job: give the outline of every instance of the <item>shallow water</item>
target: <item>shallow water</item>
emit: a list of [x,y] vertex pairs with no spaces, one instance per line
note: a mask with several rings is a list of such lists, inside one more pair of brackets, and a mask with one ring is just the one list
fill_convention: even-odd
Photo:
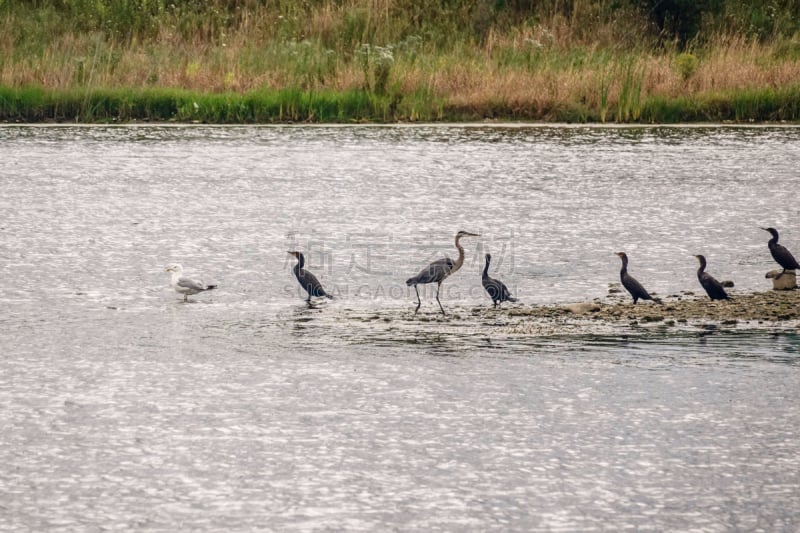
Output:
[[[800,335],[791,326],[770,331],[708,330],[574,333],[557,325],[540,335],[517,334],[507,313],[484,311],[490,303],[479,284],[484,252],[493,253],[492,275],[504,280],[525,305],[602,299],[618,277],[617,251],[625,250],[637,279],[662,296],[698,289],[693,254],[704,253],[715,276],[736,281],[735,293],[767,289],[764,272],[773,268],[761,226],[777,226],[787,247],[800,252],[796,194],[800,128],[639,128],[417,127],[0,127],[0,273],[4,282],[0,297],[0,402],[3,431],[0,437],[0,530],[386,530],[748,530],[793,531],[800,527]],[[415,318],[415,296],[403,282],[431,260],[455,253],[452,237],[460,228],[482,236],[465,240],[466,265],[442,287],[443,319],[429,289]],[[310,268],[338,298],[308,309],[291,273],[290,249],[306,250]],[[164,266],[173,260],[221,288],[184,302],[169,288]]]

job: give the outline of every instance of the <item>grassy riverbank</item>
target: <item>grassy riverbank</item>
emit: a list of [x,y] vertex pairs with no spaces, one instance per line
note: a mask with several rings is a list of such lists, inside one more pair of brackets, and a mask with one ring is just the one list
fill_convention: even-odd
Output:
[[242,1],[46,0],[19,2],[0,0],[0,19],[7,30],[0,35],[0,121],[195,121],[216,123],[454,121],[491,119],[590,122],[800,121],[800,45],[795,2],[785,3],[756,25],[757,4],[726,2],[715,16],[698,16],[694,26],[680,18],[653,18],[659,3],[593,2],[539,3],[518,2],[311,0],[307,3]]
[[123,88],[78,88],[61,90],[31,86],[18,89],[0,86],[0,116],[5,121],[44,122],[86,122],[172,121],[228,124],[306,122],[331,123],[417,121],[474,121],[488,118],[564,122],[639,122],[644,123],[790,121],[800,120],[800,86],[783,89],[755,89],[714,93],[672,98],[657,96],[648,98],[629,109],[620,107],[605,112],[573,102],[566,102],[543,111],[533,108],[523,108],[498,102],[476,107],[453,104],[446,98],[430,94],[401,95],[388,97],[361,90],[335,91],[331,90],[305,91],[294,89],[267,89],[242,93],[228,92],[219,93],[180,89]]

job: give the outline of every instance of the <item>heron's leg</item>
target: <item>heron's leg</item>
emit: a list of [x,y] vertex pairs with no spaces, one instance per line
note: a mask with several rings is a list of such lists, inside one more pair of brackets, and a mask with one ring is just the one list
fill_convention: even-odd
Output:
[[439,299],[439,293],[441,285],[441,281],[437,284],[437,288],[436,299],[440,307],[440,308],[443,315],[444,317],[446,314],[441,303]]
[[421,300],[419,294],[417,285],[415,283],[414,287],[418,298],[418,304],[415,310],[415,314],[417,314],[419,307],[420,309],[421,304]]
[[784,268],[781,273],[777,275],[774,279],[776,280],[783,276],[787,270]]

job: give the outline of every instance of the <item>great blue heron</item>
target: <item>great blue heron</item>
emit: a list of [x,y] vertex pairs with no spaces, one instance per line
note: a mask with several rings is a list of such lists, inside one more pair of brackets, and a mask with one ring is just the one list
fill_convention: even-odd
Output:
[[800,265],[791,253],[783,246],[778,243],[779,236],[778,232],[775,228],[769,227],[771,228],[760,228],[770,233],[772,236],[768,243],[768,247],[774,260],[784,269],[776,278],[776,279],[783,275],[786,270],[793,270],[800,269]]
[[333,300],[333,297],[326,292],[317,278],[311,273],[303,268],[305,261],[304,256],[301,252],[295,251],[290,251],[289,254],[297,258],[298,262],[293,269],[296,277],[301,286],[308,294],[307,302],[310,303],[312,297],[325,297]]
[[175,263],[171,263],[166,266],[166,271],[171,273],[171,285],[176,291],[184,296],[184,301],[188,301],[188,296],[217,288],[217,285],[208,285],[199,280],[189,278],[182,276],[183,270],[182,265]]
[[504,301],[517,302],[516,298],[511,296],[508,289],[504,283],[499,280],[489,277],[488,272],[491,259],[491,255],[487,253],[485,256],[485,267],[482,274],[482,285],[491,298],[495,307]]
[[630,293],[633,298],[633,303],[636,304],[639,299],[660,302],[651,296],[642,285],[627,272],[628,258],[625,252],[617,252],[616,254],[622,259],[622,265],[620,275],[621,281],[626,290]]
[[417,286],[419,284],[437,283],[437,288],[436,299],[440,307],[442,314],[446,314],[439,299],[439,290],[444,279],[445,279],[461,268],[464,260],[464,250],[459,241],[463,237],[476,237],[481,235],[463,231],[459,231],[455,237],[455,245],[459,253],[458,258],[454,261],[448,257],[432,262],[415,276],[405,281],[408,286],[414,286],[418,297],[418,304],[415,310],[416,315],[421,305],[421,301]]
[[711,300],[729,300],[731,299],[724,289],[721,283],[719,282],[708,273],[705,270],[707,264],[706,259],[703,255],[695,255],[694,257],[698,259],[700,265],[697,271],[698,280],[707,293]]

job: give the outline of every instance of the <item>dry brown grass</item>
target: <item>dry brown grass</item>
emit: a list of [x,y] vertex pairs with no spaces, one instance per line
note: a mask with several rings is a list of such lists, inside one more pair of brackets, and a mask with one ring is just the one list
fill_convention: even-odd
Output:
[[[213,91],[223,89],[245,91],[264,85],[275,87],[291,82],[290,72],[296,65],[287,62],[266,64],[259,70],[248,69],[239,63],[247,39],[236,39],[224,46],[199,45],[166,39],[160,45],[132,46],[124,50],[98,47],[90,37],[68,34],[53,40],[40,56],[4,61],[0,69],[0,84],[12,86],[35,84],[60,89],[81,85],[106,87],[159,85]],[[438,60],[405,65],[400,57],[394,68],[395,76],[405,91],[426,84],[438,94],[449,94],[458,100],[480,99],[492,94],[520,99],[519,93],[548,93],[555,98],[583,93],[606,73],[617,71],[628,56],[618,56],[577,67],[544,66],[539,70],[498,64],[491,58],[501,39],[494,38],[479,58],[442,55]],[[637,59],[645,65],[644,91],[675,96],[684,93],[760,87],[780,87],[800,80],[800,61],[772,61],[770,46],[739,42],[726,47],[715,47],[699,55],[699,65],[694,75],[684,83],[674,65],[674,58],[668,55],[642,55]],[[318,83],[320,88],[343,88],[356,86],[363,73],[351,58],[338,57],[341,66],[336,76]],[[508,39],[517,47],[520,40],[533,38],[522,33]],[[551,48],[542,55],[562,53],[556,48]],[[6,57],[13,57],[13,51],[6,50]],[[597,50],[588,50],[590,56],[597,54]]]

